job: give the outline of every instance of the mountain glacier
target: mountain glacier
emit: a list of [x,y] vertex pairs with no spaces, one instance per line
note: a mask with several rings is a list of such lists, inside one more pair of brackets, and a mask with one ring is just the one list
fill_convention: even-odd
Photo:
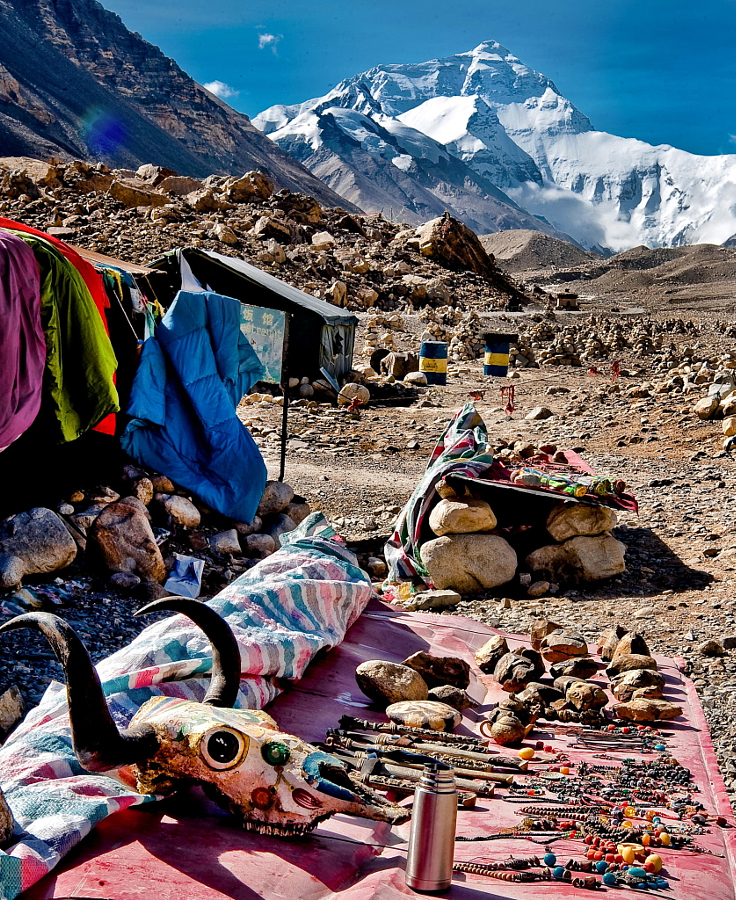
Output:
[[585,247],[617,252],[639,244],[671,246],[704,242],[721,243],[736,232],[736,155],[697,156],[666,145],[657,146],[595,130],[589,119],[560,93],[552,81],[522,63],[500,44],[490,41],[459,55],[415,64],[379,66],[339,83],[328,95],[291,106],[276,105],[255,116],[253,123],[342,195],[368,211],[381,211],[395,219],[416,222],[448,209],[477,231],[489,232],[510,228],[533,228],[553,234],[567,233]]

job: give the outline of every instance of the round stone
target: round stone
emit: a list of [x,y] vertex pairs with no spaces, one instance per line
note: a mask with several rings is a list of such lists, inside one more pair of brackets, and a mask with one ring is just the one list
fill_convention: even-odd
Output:
[[389,661],[377,660],[369,660],[359,665],[356,669],[355,677],[359,687],[365,695],[383,707],[403,701],[426,700],[428,692],[426,683],[419,673],[410,667]]
[[461,716],[459,712],[447,704],[435,701],[403,701],[387,706],[386,713],[393,723],[419,728],[430,729],[437,731],[453,731],[461,721]]

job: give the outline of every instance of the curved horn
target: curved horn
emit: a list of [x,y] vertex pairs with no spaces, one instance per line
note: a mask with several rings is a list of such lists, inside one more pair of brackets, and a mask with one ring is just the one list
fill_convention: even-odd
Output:
[[241,664],[239,648],[235,637],[227,621],[213,609],[199,600],[179,596],[162,598],[148,604],[136,612],[136,616],[158,611],[169,610],[186,615],[202,630],[209,640],[213,658],[211,683],[203,702],[216,707],[231,708],[235,705],[239,691]]
[[63,669],[67,686],[67,694],[74,751],[80,764],[90,772],[103,772],[153,756],[160,745],[152,726],[143,725],[120,732],[112,718],[96,671],[86,648],[72,627],[63,619],[53,614],[40,612],[20,615],[0,626],[0,633],[23,628],[39,631],[45,636]]

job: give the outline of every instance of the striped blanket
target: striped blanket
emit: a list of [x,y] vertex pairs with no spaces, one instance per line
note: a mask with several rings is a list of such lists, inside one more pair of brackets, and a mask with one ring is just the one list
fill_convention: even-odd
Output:
[[[339,645],[371,596],[371,583],[351,552],[341,544],[322,515],[313,513],[296,531],[281,537],[282,548],[225,588],[217,597],[207,602],[229,621],[240,646],[242,676],[237,706],[260,709],[279,694],[278,679],[299,680],[316,652]],[[0,749],[0,782],[17,826],[11,842],[0,854],[0,900],[11,900],[49,872],[100,820],[117,811],[158,798],[140,795],[111,775],[90,775],[80,767],[72,750],[65,687],[53,682],[39,704]],[[161,695],[202,701],[212,664],[208,640],[186,616],[171,615],[149,626],[133,642],[96,666],[112,713],[119,727],[126,727],[136,710],[150,697]]]

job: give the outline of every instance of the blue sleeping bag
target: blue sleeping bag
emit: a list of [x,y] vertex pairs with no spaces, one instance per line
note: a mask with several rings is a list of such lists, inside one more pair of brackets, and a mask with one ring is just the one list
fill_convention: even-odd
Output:
[[266,465],[251,435],[237,417],[236,408],[244,394],[263,376],[263,367],[246,336],[240,330],[240,301],[210,292],[193,293],[180,291],[154,333],[144,345],[127,412],[132,418],[120,440],[125,451],[140,464],[160,472],[222,514],[241,522],[252,522],[267,478]]

